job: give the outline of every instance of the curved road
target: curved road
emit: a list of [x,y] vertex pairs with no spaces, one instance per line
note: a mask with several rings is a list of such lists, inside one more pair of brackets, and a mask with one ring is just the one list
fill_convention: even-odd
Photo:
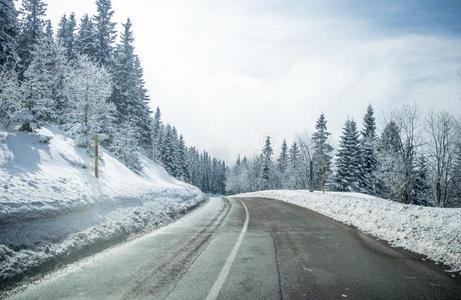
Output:
[[392,248],[350,227],[334,221],[304,208],[274,200],[257,198],[247,199],[213,199],[173,224],[119,246],[114,247],[78,263],[69,266],[19,290],[10,299],[53,299],[60,298],[85,299],[306,299],[461,299],[461,282],[459,278],[452,278],[435,265],[421,261],[421,257],[400,249]]

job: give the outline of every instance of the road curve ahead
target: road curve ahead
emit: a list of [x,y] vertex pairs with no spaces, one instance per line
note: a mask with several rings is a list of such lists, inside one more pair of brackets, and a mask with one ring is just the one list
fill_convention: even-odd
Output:
[[433,264],[421,261],[420,257],[406,251],[389,247],[385,244],[348,226],[339,223],[306,209],[275,200],[257,198],[247,199],[213,198],[207,203],[173,224],[119,246],[115,247],[61,270],[25,287],[10,295],[11,299],[208,299],[451,299],[461,299],[461,282],[459,278],[452,278]]

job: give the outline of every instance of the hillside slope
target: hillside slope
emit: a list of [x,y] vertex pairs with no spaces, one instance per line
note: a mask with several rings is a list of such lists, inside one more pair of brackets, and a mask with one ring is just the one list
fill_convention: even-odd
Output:
[[99,179],[93,176],[93,160],[84,150],[73,145],[73,140],[58,128],[52,125],[39,130],[36,134],[17,132],[0,132],[0,227],[0,282],[5,285],[20,278],[50,269],[129,238],[135,234],[149,230],[167,223],[203,202],[207,197],[197,188],[179,181],[168,175],[165,170],[145,157],[141,157],[143,170],[139,175],[127,168],[101,146],[102,158],[99,171]]

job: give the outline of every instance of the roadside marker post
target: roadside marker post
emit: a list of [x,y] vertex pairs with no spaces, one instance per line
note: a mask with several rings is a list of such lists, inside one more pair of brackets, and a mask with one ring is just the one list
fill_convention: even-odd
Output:
[[323,168],[323,181],[322,192],[325,193],[325,189],[326,177],[326,161],[324,161]]
[[98,137],[97,133],[94,137],[95,149],[95,177],[98,178]]

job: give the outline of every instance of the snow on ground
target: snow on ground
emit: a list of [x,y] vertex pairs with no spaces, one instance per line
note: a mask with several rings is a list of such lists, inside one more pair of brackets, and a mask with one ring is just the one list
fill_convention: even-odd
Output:
[[206,197],[199,189],[176,180],[168,175],[165,170],[145,157],[141,157],[143,170],[139,175],[128,169],[102,147],[100,147],[103,162],[100,163],[99,180],[93,176],[93,161],[83,149],[74,146],[72,139],[68,137],[57,127],[49,126],[34,134],[19,132],[0,132],[0,284],[16,280],[26,274],[33,274],[55,265],[60,264],[104,248],[116,242],[125,240],[137,233],[144,232],[165,224],[205,201]]
[[461,272],[461,208],[436,208],[402,204],[396,202],[358,193],[327,192],[323,194],[319,192],[279,190],[268,190],[259,192],[240,194],[233,197],[262,197],[271,198],[288,202],[305,207],[331,218],[353,226],[380,239],[388,241],[392,246],[401,247],[426,256],[430,259],[450,266],[452,272]]

